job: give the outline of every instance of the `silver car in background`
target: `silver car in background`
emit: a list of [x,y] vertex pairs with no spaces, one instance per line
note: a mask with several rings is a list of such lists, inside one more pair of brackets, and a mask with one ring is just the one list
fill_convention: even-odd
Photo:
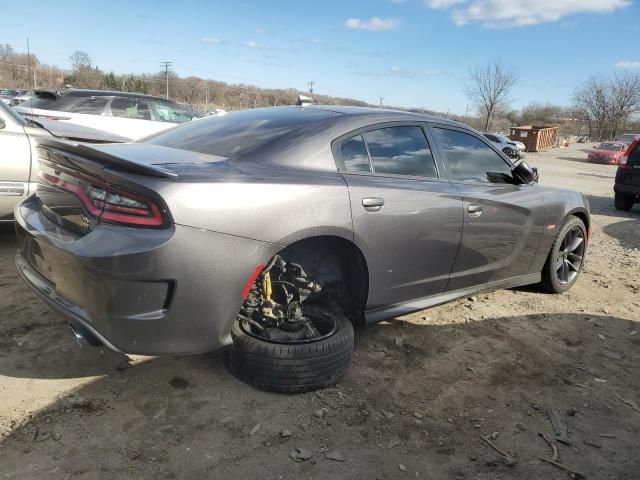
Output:
[[14,209],[18,203],[36,190],[37,186],[37,158],[35,152],[35,146],[39,138],[57,138],[95,143],[116,142],[128,141],[130,139],[80,126],[59,123],[44,119],[37,121],[27,121],[7,105],[0,103],[0,222],[12,222]]
[[355,325],[376,322],[484,291],[536,283],[547,292],[562,293],[574,284],[584,263],[590,228],[589,206],[581,193],[539,186],[533,170],[523,161],[514,163],[479,133],[460,123],[428,116],[366,108],[315,106],[256,109],[198,120],[133,144],[86,146],[46,140],[37,148],[41,167],[39,189],[16,209],[20,250],[15,262],[23,279],[41,297],[70,320],[78,338],[123,352],[141,354],[192,354],[228,347],[228,364],[238,377],[260,388],[285,392],[312,390],[338,382],[350,366]]

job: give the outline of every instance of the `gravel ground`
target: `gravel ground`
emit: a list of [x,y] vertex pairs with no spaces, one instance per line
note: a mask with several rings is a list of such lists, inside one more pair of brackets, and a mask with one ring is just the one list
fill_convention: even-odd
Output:
[[[337,387],[303,395],[286,396],[257,391],[239,382],[226,370],[221,353],[189,357],[132,357],[131,362],[102,348],[79,349],[63,319],[52,312],[20,283],[13,262],[15,240],[9,231],[0,236],[0,476],[19,479],[202,478],[319,479],[325,478],[518,479],[565,479],[568,473],[539,459],[553,456],[541,434],[556,437],[550,416],[559,423],[558,462],[593,479],[637,479],[640,475],[640,297],[640,205],[627,214],[614,211],[612,193],[615,167],[583,163],[590,145],[578,145],[528,156],[541,171],[541,183],[580,190],[589,196],[593,213],[593,239],[584,273],[571,291],[561,296],[540,294],[529,288],[483,294],[356,331],[355,363],[345,382]],[[291,458],[292,451],[309,459],[298,462]]]

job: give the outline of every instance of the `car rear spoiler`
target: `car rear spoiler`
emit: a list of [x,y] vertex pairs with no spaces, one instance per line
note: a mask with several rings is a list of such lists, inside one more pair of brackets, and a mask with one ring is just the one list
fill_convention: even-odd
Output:
[[93,148],[91,146],[80,143],[72,143],[44,137],[37,140],[38,148],[46,150],[52,150],[61,154],[66,157],[68,156],[71,163],[85,159],[98,164],[103,167],[118,171],[163,178],[177,178],[177,174],[163,169],[158,166],[139,163],[124,159]]

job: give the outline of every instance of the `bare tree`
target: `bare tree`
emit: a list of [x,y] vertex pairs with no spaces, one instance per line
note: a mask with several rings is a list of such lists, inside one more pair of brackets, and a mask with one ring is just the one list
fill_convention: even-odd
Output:
[[616,74],[614,78],[610,82],[608,95],[609,105],[609,112],[608,116],[609,124],[609,131],[611,138],[615,138],[620,128],[624,128],[627,121],[631,115],[640,111],[640,75],[627,72],[623,74]]
[[625,127],[631,115],[640,111],[640,74],[625,73],[616,75],[613,79],[609,80],[593,77],[588,80],[575,91],[573,100],[576,107],[584,116],[590,127],[590,135],[596,139],[603,140],[610,138],[615,138],[620,129]]
[[81,51],[76,50],[68,57],[70,64],[71,62],[72,70],[76,73],[83,69],[87,68],[91,68],[92,61],[88,53]]
[[510,101],[510,93],[519,80],[518,74],[512,69],[505,66],[498,60],[481,67],[477,67],[469,71],[469,80],[465,85],[465,93],[470,100],[479,108],[484,130],[488,131],[495,116],[500,112],[506,110]]

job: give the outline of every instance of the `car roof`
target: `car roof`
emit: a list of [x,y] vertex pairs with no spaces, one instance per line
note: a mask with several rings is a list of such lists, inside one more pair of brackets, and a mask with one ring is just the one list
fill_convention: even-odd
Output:
[[[347,116],[365,116],[370,117],[373,121],[377,116],[396,117],[399,121],[406,120],[414,120],[429,122],[442,123],[469,128],[462,123],[442,117],[399,110],[369,107],[330,105],[309,105],[302,108],[307,108],[323,110]],[[296,109],[301,107],[292,107]]]
[[172,101],[161,97],[132,92],[126,92],[106,90],[78,89],[72,88],[61,90],[67,96],[89,97],[96,96],[114,96],[125,97],[144,98],[167,101],[173,103]]

